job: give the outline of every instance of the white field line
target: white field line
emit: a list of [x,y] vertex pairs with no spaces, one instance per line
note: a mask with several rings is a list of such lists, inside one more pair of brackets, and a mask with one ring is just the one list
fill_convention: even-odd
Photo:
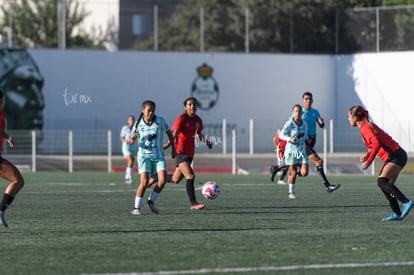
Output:
[[191,274],[197,274],[220,273],[243,273],[263,271],[279,271],[302,270],[310,270],[333,269],[345,269],[379,267],[406,266],[414,266],[414,261],[409,261],[407,262],[396,262],[374,263],[354,263],[332,264],[323,264],[303,265],[281,266],[248,267],[234,268],[221,268],[205,269],[187,270],[165,271],[151,272],[129,273],[110,273],[98,274],[101,275],[168,275]]

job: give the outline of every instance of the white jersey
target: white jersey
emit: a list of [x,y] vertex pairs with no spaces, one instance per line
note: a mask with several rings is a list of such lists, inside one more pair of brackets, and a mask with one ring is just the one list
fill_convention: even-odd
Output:
[[163,145],[163,135],[165,132],[170,130],[164,118],[159,116],[155,116],[154,122],[150,126],[143,120],[145,119],[140,119],[136,131],[137,135],[138,147],[138,158],[144,158],[157,159],[164,158]]
[[[303,119],[301,125],[296,124],[292,117],[285,124],[280,134],[280,138],[287,140],[285,151],[285,161],[286,165],[290,165],[302,163],[308,163],[308,157],[306,153],[306,146],[305,141],[308,137],[307,132],[307,124]],[[290,142],[291,137],[297,138],[295,143]]]
[[[129,155],[133,155],[131,156],[135,157],[137,153],[138,147],[137,143],[135,141],[133,144],[129,144],[125,142],[123,142],[122,145],[122,151],[124,156]],[[120,137],[128,141],[133,133],[133,129],[129,128],[126,124],[125,126],[123,126],[120,133]]]

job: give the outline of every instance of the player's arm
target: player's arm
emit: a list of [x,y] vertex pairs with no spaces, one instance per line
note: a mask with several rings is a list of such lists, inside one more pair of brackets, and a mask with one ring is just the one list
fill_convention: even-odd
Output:
[[171,150],[172,158],[175,158],[176,154],[177,155],[174,143],[174,136],[171,130],[167,130],[166,133],[169,139],[167,143],[163,145],[163,148],[164,150],[171,146]]
[[211,149],[213,145],[211,141],[205,138],[205,136],[201,133],[197,133],[197,136],[200,141],[205,144],[206,144],[209,149]]
[[366,127],[362,130],[364,130],[363,134],[365,139],[367,143],[366,143],[369,150],[364,157],[361,166],[363,170],[367,169],[372,163],[374,160],[381,146],[379,141],[377,137],[370,127]]
[[131,144],[134,142],[130,139],[125,139],[125,137],[121,136],[120,137],[120,141],[123,143]]
[[9,135],[8,134],[5,130],[5,129],[0,127],[0,136],[1,136],[6,139],[7,139],[8,143],[10,147],[14,147],[15,143],[14,139]]
[[126,142],[129,144],[133,144],[138,137],[137,133],[136,132],[135,130],[131,135],[129,140]]
[[[173,144],[177,137],[179,133],[179,130],[173,130],[171,131],[170,129],[170,134],[171,132],[172,139],[171,139],[168,137],[169,138],[167,142],[168,143],[163,144],[163,148],[164,150],[168,148]],[[168,136],[168,133],[167,134]]]
[[324,120],[323,118],[319,116],[317,119],[317,124],[318,124],[320,128],[324,128],[325,125]]

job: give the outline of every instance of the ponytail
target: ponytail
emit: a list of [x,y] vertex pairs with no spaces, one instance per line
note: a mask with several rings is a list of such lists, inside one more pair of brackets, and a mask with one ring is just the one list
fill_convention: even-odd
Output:
[[368,120],[368,111],[366,110],[361,106],[357,105],[358,106],[354,106],[349,109],[350,114],[357,117],[358,121],[367,120]]

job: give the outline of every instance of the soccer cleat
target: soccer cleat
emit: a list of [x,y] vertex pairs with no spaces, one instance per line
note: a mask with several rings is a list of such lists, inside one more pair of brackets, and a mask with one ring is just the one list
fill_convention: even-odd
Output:
[[129,185],[133,184],[133,180],[131,179],[127,179],[126,178],[125,183]]
[[288,184],[286,182],[282,180],[278,180],[277,184],[284,185]]
[[6,227],[8,227],[8,225],[5,219],[4,211],[0,211],[0,225]]
[[402,205],[402,210],[401,219],[404,219],[409,213],[412,208],[414,208],[414,202],[411,200],[407,202]]
[[159,211],[156,207],[154,202],[150,200],[147,200],[147,204],[151,211],[155,214],[159,214]]
[[399,215],[395,213],[393,213],[387,217],[382,219],[384,221],[395,221],[404,219],[402,217],[402,216]]
[[296,197],[294,193],[289,193],[288,198],[291,199],[296,199]]
[[339,184],[335,185],[329,184],[327,188],[326,186],[326,191],[329,193],[331,193],[336,190],[342,185]]
[[192,205],[191,208],[191,210],[200,210],[205,208],[207,206],[203,204],[195,204],[197,205]]
[[141,212],[139,208],[134,208],[130,213],[133,215],[141,215]]

